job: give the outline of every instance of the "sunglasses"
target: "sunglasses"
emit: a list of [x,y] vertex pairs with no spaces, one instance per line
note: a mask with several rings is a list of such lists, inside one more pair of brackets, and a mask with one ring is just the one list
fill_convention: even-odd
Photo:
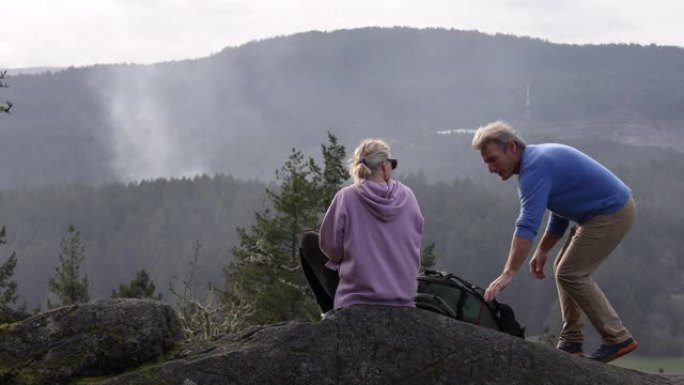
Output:
[[387,158],[387,161],[389,161],[393,170],[396,169],[398,163],[397,159],[389,158]]

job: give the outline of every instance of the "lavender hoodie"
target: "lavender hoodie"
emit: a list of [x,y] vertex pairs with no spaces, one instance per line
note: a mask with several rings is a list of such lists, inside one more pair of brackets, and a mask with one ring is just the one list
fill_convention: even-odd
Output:
[[325,216],[320,229],[320,247],[329,259],[326,266],[331,269],[338,271],[340,279],[334,300],[334,308],[338,309],[357,304],[375,304],[395,306],[415,306],[414,299],[417,288],[417,277],[420,261],[420,247],[424,220],[415,197],[411,189],[397,181],[390,180],[388,184],[368,181],[342,188],[336,194]]

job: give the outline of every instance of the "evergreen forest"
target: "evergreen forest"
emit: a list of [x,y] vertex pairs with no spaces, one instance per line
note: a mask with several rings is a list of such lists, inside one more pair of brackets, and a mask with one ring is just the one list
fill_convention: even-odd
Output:
[[[239,246],[244,246],[250,230],[259,229],[259,221],[272,221],[278,212],[268,194],[283,194],[282,185],[238,179],[224,175],[201,176],[191,178],[159,179],[127,184],[114,184],[97,187],[75,184],[47,187],[25,187],[0,191],[0,215],[8,229],[6,250],[13,250],[18,256],[15,279],[18,285],[18,302],[30,309],[47,306],[49,299],[48,279],[59,264],[60,240],[69,233],[70,223],[79,230],[85,257],[82,268],[88,279],[91,298],[107,297],[122,284],[133,279],[140,270],[146,270],[165,300],[175,304],[177,298],[169,292],[176,277],[185,277],[195,254],[194,286],[200,298],[211,286],[225,293],[240,278],[244,287],[255,287],[258,281],[275,273],[245,269],[225,275],[240,258]],[[602,267],[597,279],[634,334],[641,338],[643,353],[670,355],[683,354],[684,332],[681,321],[684,314],[684,291],[683,262],[678,254],[683,242],[680,234],[684,216],[676,207],[684,191],[684,180],[671,176],[684,174],[684,163],[678,153],[616,144],[624,152],[632,152],[635,159],[649,159],[639,163],[605,160],[632,188],[638,207],[638,219],[629,236]],[[397,178],[414,189],[426,221],[423,247],[435,243],[436,268],[453,272],[483,287],[501,271],[519,207],[514,182],[505,183],[487,174],[482,164],[484,178],[431,182],[422,174],[398,174]],[[515,307],[518,319],[528,327],[528,334],[540,334],[546,327],[552,333],[561,326],[553,278],[537,282],[523,268],[500,298]],[[315,227],[325,207],[309,201],[311,219],[295,230],[296,234]],[[309,298],[309,310],[289,316],[317,318]],[[465,146],[453,151],[468,151],[476,161],[478,154]],[[277,315],[269,315],[264,321],[283,320]],[[547,278],[552,275],[547,265]]]

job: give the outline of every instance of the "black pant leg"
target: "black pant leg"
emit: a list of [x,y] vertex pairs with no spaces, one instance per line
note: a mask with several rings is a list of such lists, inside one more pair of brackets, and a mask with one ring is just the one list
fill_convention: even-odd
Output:
[[300,256],[300,263],[302,270],[317,301],[322,311],[326,312],[334,308],[334,297],[339,281],[339,276],[337,272],[326,267],[325,264],[329,260],[320,249],[319,244],[319,235],[315,232],[307,232],[303,236],[300,242],[299,252]]

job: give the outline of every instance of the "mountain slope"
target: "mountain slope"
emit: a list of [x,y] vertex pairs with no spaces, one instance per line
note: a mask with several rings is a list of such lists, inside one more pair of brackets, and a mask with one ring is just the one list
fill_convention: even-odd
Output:
[[[458,128],[475,128],[481,123],[502,118],[534,131],[547,133],[550,128],[579,135],[609,135],[627,130],[632,141],[642,140],[640,132],[661,132],[670,144],[684,123],[684,52],[681,48],[627,45],[583,46],[554,44],[537,39],[442,29],[368,28],[325,33],[311,32],[248,43],[202,59],[146,65],[105,65],[32,75],[10,77],[11,88],[5,95],[16,103],[12,115],[0,117],[1,148],[0,159],[7,167],[0,177],[0,187],[78,181],[90,183],[217,172],[271,180],[274,167],[293,146],[308,151],[318,146],[328,130],[336,134],[344,145],[353,146],[363,137],[384,136],[418,161],[432,155],[429,147],[446,140],[435,132]],[[404,170],[417,170],[415,163],[403,163]]]

